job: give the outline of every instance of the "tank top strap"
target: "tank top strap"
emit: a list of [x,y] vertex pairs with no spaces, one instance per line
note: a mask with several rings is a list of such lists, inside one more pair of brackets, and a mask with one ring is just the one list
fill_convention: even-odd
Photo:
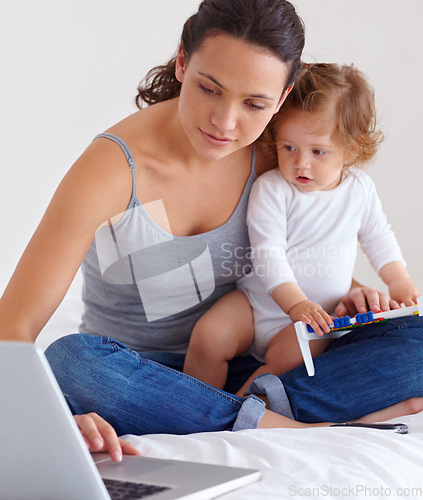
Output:
[[136,166],[134,158],[132,153],[128,145],[124,140],[117,136],[113,134],[107,133],[102,133],[95,136],[94,140],[98,138],[105,138],[113,141],[119,145],[123,152],[125,156],[132,173],[132,193],[131,202],[136,196],[136,178],[135,174]]

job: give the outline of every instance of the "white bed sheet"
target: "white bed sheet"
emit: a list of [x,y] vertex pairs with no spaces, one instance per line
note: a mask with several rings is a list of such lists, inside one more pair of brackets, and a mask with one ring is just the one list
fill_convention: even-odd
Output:
[[423,413],[399,419],[409,425],[409,434],[403,435],[383,430],[332,428],[298,429],[275,429],[204,433],[185,436],[166,435],[126,436],[144,455],[159,458],[168,458],[259,469],[263,476],[259,482],[224,496],[228,500],[308,498],[392,498],[423,498],[422,466],[423,462]]
[[[228,465],[258,469],[262,472],[262,478],[259,482],[224,496],[227,500],[242,499],[337,498],[352,499],[423,498],[423,413],[394,419],[409,425],[409,435],[400,435],[390,431],[349,428],[277,429],[202,433],[183,436],[167,435],[125,436],[146,456]],[[78,275],[67,296],[36,342],[44,348],[54,339],[59,336],[77,331],[82,309],[80,297],[81,279]]]

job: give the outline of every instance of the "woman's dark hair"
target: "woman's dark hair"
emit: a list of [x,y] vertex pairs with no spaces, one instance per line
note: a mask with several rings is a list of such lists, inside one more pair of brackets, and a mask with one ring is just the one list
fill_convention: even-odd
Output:
[[[292,4],[286,0],[203,0],[199,7],[198,12],[189,18],[184,26],[181,38],[181,46],[184,50],[187,62],[207,37],[222,33],[244,41],[250,44],[264,49],[278,57],[289,66],[288,82],[284,82],[285,89],[295,81],[297,75],[301,68],[301,56],[305,41],[303,23],[297,14]],[[156,67],[152,69],[138,87],[138,94],[135,99],[138,107],[142,109],[142,103],[153,104],[179,96],[181,83],[175,78],[176,56],[165,65]]]

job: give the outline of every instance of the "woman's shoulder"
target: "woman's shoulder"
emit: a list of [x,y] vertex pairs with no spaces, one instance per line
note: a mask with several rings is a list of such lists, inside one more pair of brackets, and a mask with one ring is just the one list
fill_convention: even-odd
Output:
[[131,195],[132,178],[131,163],[128,158],[135,159],[136,169],[141,168],[142,163],[139,159],[148,155],[153,147],[151,139],[156,135],[155,131],[159,127],[157,114],[156,105],[138,111],[128,116],[96,136],[71,168],[75,176],[90,186],[96,191],[102,191],[105,196],[113,194],[115,204],[124,210]]
[[141,144],[148,148],[154,147],[161,139],[173,118],[177,112],[177,99],[170,100],[155,104],[141,109],[126,117],[108,129],[106,132],[116,135],[127,141],[134,149]]
[[68,192],[74,192],[76,195],[75,202],[82,194],[86,204],[92,212],[100,211],[101,217],[105,220],[117,214],[125,211],[132,196],[132,173],[122,149],[115,142],[103,137],[99,137],[92,140],[85,150],[71,167],[61,182]]

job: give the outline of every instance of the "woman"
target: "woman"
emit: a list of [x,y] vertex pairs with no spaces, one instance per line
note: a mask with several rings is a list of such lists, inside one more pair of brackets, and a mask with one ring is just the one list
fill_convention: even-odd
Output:
[[[106,419],[119,434],[151,432],[192,432],[210,430],[304,425],[264,409],[262,402],[254,396],[244,399],[211,388],[170,368],[180,368],[193,324],[218,298],[235,287],[235,283],[249,265],[245,213],[249,190],[258,173],[274,166],[253,144],[284,100],[301,66],[300,59],[304,43],[302,24],[290,3],[279,0],[205,0],[185,25],[177,57],[167,67],[157,70],[141,89],[139,99],[152,105],[130,116],[93,141],[64,178],[24,254],[0,303],[1,335],[6,338],[33,341],[64,296],[79,266],[83,263],[85,312],[79,334],[62,338],[45,352],[74,414],[96,412]],[[119,461],[122,449],[111,426],[96,414],[76,417],[91,450],[107,449]],[[340,420],[354,408],[357,417],[420,394],[420,385],[410,391],[401,391],[390,399],[382,388],[370,403],[365,397],[357,408],[346,400]],[[226,388],[233,393],[258,366],[248,356],[233,363]],[[339,307],[365,307],[365,302],[387,308],[387,300],[374,292],[355,288]],[[336,387],[328,384],[319,406],[323,407],[329,393],[335,400],[345,387],[338,380]],[[366,387],[369,380],[355,377],[355,388],[346,371],[343,378],[349,382],[348,393]],[[338,356],[334,348],[326,363],[316,369],[323,374],[332,369]],[[292,411],[282,397],[269,405],[290,417]],[[258,395],[268,392],[267,384],[255,388]],[[136,452],[128,445],[122,444],[124,452]],[[308,384],[308,379],[297,374],[294,378]],[[295,390],[306,398],[307,391]],[[398,380],[407,375],[404,368]],[[382,385],[383,373],[376,384]],[[367,361],[361,358],[361,369]]]

